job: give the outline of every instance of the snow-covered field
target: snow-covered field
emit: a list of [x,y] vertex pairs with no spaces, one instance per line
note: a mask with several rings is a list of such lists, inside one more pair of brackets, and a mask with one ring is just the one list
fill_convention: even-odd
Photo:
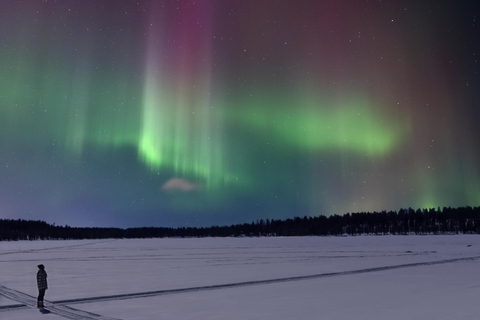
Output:
[[[17,320],[52,319],[243,319],[382,319],[480,319],[480,237],[472,235],[445,236],[376,236],[342,237],[263,238],[154,239],[142,240],[0,242],[0,319]],[[36,308],[36,265],[43,263],[48,274],[49,288],[45,297],[51,313],[43,316]]]

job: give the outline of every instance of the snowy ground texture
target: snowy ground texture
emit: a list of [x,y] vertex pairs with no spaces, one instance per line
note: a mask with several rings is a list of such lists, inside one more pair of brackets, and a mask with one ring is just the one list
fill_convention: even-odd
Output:
[[[480,319],[480,237],[472,235],[444,236],[375,236],[341,237],[262,238],[155,239],[137,240],[0,242],[0,319],[16,320],[55,319],[185,319],[200,320],[207,319],[238,320],[255,319],[354,319],[358,320],[395,319]],[[48,274],[49,288],[46,294],[46,304],[52,313],[43,315],[36,308],[36,265],[44,263]]]

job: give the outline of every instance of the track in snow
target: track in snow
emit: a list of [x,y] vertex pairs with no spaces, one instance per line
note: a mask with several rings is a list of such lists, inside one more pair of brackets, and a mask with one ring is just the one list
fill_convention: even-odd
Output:
[[[58,305],[54,303],[46,302],[46,308],[52,313],[63,317],[68,319],[77,320],[85,319],[86,320],[120,320],[115,318],[107,317],[93,313],[80,310],[72,308],[68,306],[62,305]],[[4,306],[0,307],[0,311],[8,311],[20,309],[29,307],[36,308],[37,298],[32,296],[16,290],[2,286],[0,286],[0,295],[2,295],[9,299],[19,302],[20,304],[8,306]]]
[[465,261],[471,261],[480,259],[480,256],[470,257],[450,259],[436,261],[405,264],[390,266],[363,269],[348,271],[326,273],[302,276],[279,278],[274,279],[250,281],[226,284],[213,285],[176,289],[152,291],[136,293],[113,295],[75,299],[71,299],[55,301],[54,303],[63,304],[76,304],[117,300],[131,299],[155,296],[183,293],[230,288],[278,283],[323,278],[368,273],[407,268],[443,264]]
[[97,241],[86,243],[85,243],[70,245],[61,246],[44,248],[39,248],[23,250],[15,251],[9,251],[1,253],[0,254],[1,256],[6,255],[16,254],[23,253],[31,253],[29,252],[35,253],[41,251],[47,251],[55,249],[59,249],[72,248],[78,247],[87,246],[100,243],[111,242],[117,240],[115,239],[110,239],[108,240]]

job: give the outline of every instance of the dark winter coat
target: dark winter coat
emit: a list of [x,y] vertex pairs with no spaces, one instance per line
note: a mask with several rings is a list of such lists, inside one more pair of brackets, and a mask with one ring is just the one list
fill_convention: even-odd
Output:
[[44,289],[48,289],[47,280],[47,274],[45,270],[39,270],[37,273],[37,285],[39,290]]

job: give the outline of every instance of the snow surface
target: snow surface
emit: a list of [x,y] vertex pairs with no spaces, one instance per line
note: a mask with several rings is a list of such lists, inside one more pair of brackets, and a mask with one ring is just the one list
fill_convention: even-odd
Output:
[[[370,319],[480,319],[480,305],[477,301],[480,294],[480,237],[473,235],[450,235],[446,236],[369,236],[347,237],[250,238],[162,239],[130,240],[41,241],[0,242],[0,319],[110,319]],[[36,284],[36,266],[41,263],[46,266],[49,285],[46,295],[51,314],[43,315],[34,307],[37,293]]]

